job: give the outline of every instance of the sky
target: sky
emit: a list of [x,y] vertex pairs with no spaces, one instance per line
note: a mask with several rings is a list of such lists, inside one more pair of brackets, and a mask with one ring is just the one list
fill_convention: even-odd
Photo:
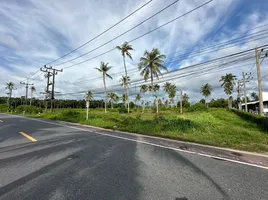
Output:
[[[43,73],[38,69],[78,47],[104,31],[150,0],[116,0],[112,1],[102,0],[95,1],[91,0],[68,0],[62,1],[48,0],[44,1],[34,0],[0,0],[0,96],[6,96],[5,84],[11,81],[15,83],[17,89],[12,93],[16,97],[25,96],[25,86],[19,83],[29,77],[29,83],[33,83],[36,89],[34,97],[43,99],[44,95],[40,94],[46,88],[46,80]],[[154,48],[158,48],[162,54],[166,55],[166,65],[169,71],[180,69],[195,64],[248,49],[268,44],[268,34],[265,35],[265,31],[268,27],[268,1],[260,0],[215,0],[203,7],[182,17],[175,21],[147,35],[136,40],[131,43],[135,51],[131,52],[133,60],[125,59],[131,80],[142,79],[137,68],[139,61],[145,50],[150,51]],[[176,0],[152,0],[147,5],[107,32],[71,54],[51,64],[52,67],[64,70],[57,74],[55,87],[59,94],[56,98],[67,99],[82,99],[86,90],[101,91],[94,95],[96,99],[103,98],[103,84],[101,75],[95,68],[99,67],[101,61],[108,63],[112,67],[109,73],[113,76],[113,80],[107,80],[107,87],[110,91],[114,90],[121,96],[123,92],[119,81],[124,73],[123,63],[121,53],[115,50],[106,54],[69,68],[66,67],[82,62],[99,55],[126,41],[130,41],[159,26],[183,14],[206,2],[202,0],[179,0],[168,8],[125,34],[110,42],[114,38],[142,22]],[[226,94],[220,86],[219,78],[226,73],[234,73],[240,80],[243,72],[247,72],[251,69],[253,79],[246,84],[248,95],[252,92],[258,92],[256,74],[256,68],[253,59],[246,63],[239,63],[220,71],[212,71],[208,74],[176,79],[171,81],[178,89],[189,95],[191,102],[196,102],[203,98],[200,92],[200,87],[204,84],[208,83],[212,85],[212,94],[210,98],[226,98]],[[219,48],[207,53],[195,53],[196,50],[253,34],[262,30],[264,34],[262,37],[245,40],[233,44],[228,48]],[[261,66],[262,82],[263,90],[268,92],[268,58],[264,58]],[[138,86],[132,85],[130,100],[139,92]],[[90,51],[91,52],[77,59],[61,65],[57,65],[84,54]],[[168,98],[162,90],[157,93],[160,98]],[[144,98],[151,99],[150,95],[143,95]],[[233,96],[237,95],[235,90]]]

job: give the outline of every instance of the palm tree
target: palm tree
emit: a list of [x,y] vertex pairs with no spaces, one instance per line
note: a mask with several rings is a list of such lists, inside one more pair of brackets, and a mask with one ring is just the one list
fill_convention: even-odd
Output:
[[185,92],[182,96],[183,107],[184,106],[185,106],[189,99],[189,97]]
[[31,107],[33,97],[33,93],[37,90],[36,89],[33,85],[30,89],[31,90],[31,94],[30,105]]
[[150,76],[151,81],[151,85],[153,85],[153,77],[159,78],[158,77],[158,75],[161,74],[161,70],[163,70],[168,71],[166,67],[162,64],[164,64],[164,60],[166,56],[162,54],[160,54],[160,51],[156,48],[155,48],[150,52],[146,51],[144,52],[144,56],[140,58],[140,63],[138,64],[138,68],[141,73],[142,77],[143,75],[146,82],[149,78]]
[[90,100],[91,102],[94,98],[93,97],[93,93],[90,91],[88,91],[85,96],[85,100],[90,103]]
[[[122,86],[124,86],[125,92],[125,96],[128,97],[128,95],[127,90],[130,79],[129,76],[122,76],[122,78],[120,80]],[[125,107],[128,107],[126,105],[125,103]],[[127,104],[127,99],[126,102]]]
[[205,96],[207,106],[208,108],[208,104],[207,97],[211,95],[212,87],[209,83],[205,83],[207,84],[201,86],[201,88],[200,93],[204,94],[202,95]]
[[108,93],[107,96],[109,100],[109,102],[111,103],[111,107],[113,110],[113,104],[114,102],[118,102],[119,100],[119,96],[115,93]]
[[251,99],[252,97],[253,101],[259,101],[259,99],[258,95],[254,92],[251,93]]
[[135,101],[135,107],[136,105],[136,104],[139,100],[140,102],[141,97],[140,94],[137,94],[134,101]]
[[100,67],[95,69],[102,73],[103,77],[103,81],[105,92],[105,113],[107,113],[106,107],[107,107],[106,103],[107,105],[106,96],[107,96],[106,91],[106,76],[111,79],[113,78],[108,74],[106,73],[113,67],[109,66],[108,67],[109,63],[107,63],[101,62]]
[[9,82],[7,83],[6,84],[6,89],[10,90],[9,91],[8,95],[9,93],[8,106],[8,112],[10,109],[11,104],[12,90],[16,89],[15,88],[15,84],[13,82]]
[[220,86],[224,88],[224,92],[225,92],[227,96],[228,94],[228,107],[231,108],[230,98],[229,98],[232,94],[234,89],[236,78],[236,76],[231,73],[230,73],[223,76],[222,76],[220,80],[218,81],[223,82]]
[[[135,50],[131,47],[133,46],[128,43],[129,42],[124,42],[121,46],[116,46],[116,50],[117,49],[121,52],[123,59],[124,66],[125,72],[125,76],[128,77],[127,72],[125,60],[125,56],[128,56],[132,61],[132,57],[130,51],[131,51]],[[125,93],[128,98],[128,81],[127,83],[127,87],[125,89]],[[127,99],[128,107],[128,114],[129,112],[129,99]]]
[[[158,85],[156,86],[153,85],[153,79],[154,77],[158,78],[158,75],[161,74],[161,70],[165,70],[168,71],[166,67],[162,64],[164,64],[164,60],[166,57],[165,55],[161,54],[159,50],[156,48],[155,48],[150,52],[146,51],[144,52],[144,56],[140,58],[140,63],[138,64],[138,68],[141,73],[140,73],[144,78],[146,82],[149,78],[150,76],[151,81],[151,91],[153,91],[153,94],[156,98],[157,105],[156,103],[157,111],[158,114],[158,100],[156,94],[155,96],[155,92],[159,90],[159,86]],[[150,88],[148,88],[149,89],[150,91]],[[158,90],[157,88],[158,86]]]
[[145,101],[143,99],[141,103],[142,105],[142,109],[143,107],[142,112],[143,113],[144,113],[145,107]]
[[174,99],[176,95],[176,91],[177,93],[176,89],[176,85],[170,85],[168,93],[170,100],[173,106],[174,106]]
[[126,108],[127,100],[127,95],[125,94],[122,95],[122,100]]

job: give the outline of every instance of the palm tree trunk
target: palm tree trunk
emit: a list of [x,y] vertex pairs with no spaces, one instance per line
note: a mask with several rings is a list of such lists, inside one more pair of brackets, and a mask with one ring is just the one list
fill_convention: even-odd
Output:
[[106,90],[106,82],[105,81],[106,75],[104,72],[103,76],[103,80],[105,91],[104,104],[105,102],[105,115],[107,113],[106,106],[106,95],[107,97]]
[[208,105],[207,96],[206,98],[206,105],[208,109]]
[[125,91],[126,95],[128,113],[129,115],[129,105],[128,90],[128,79],[126,65],[125,61],[125,57],[123,54],[123,61],[125,70],[126,80],[126,87]]
[[113,110],[113,100],[111,100],[111,107]]

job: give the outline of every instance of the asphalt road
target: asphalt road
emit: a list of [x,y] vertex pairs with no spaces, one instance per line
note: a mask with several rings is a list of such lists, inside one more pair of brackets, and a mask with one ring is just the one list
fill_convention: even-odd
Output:
[[[8,200],[41,200],[45,199],[50,200],[57,199],[78,200],[82,199],[105,200],[148,199],[159,200],[230,199],[248,199],[268,200],[268,170],[259,168],[178,151],[122,138],[99,134],[103,131],[91,129],[83,130],[76,127],[70,127],[45,121],[0,114],[0,200]],[[25,136],[38,140],[34,142]]]

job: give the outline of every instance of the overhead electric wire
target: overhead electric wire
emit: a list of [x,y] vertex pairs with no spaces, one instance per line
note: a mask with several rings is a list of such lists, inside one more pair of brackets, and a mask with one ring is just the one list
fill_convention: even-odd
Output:
[[[180,72],[184,70],[198,66],[202,66],[207,64],[211,64],[216,61],[220,61],[227,58],[234,57],[233,60],[236,56],[237,57],[240,59],[244,59],[241,61],[246,61],[245,56],[250,56],[248,55],[252,54],[250,58],[254,58],[253,50],[255,49],[250,49],[248,50],[232,54],[222,57],[218,58],[208,61],[202,63],[194,64],[196,65],[191,65],[187,67],[181,68],[183,69],[174,70],[168,73],[173,73],[180,70]],[[112,89],[114,90],[116,86],[118,87],[118,85],[109,86],[114,88]],[[221,63],[221,65],[228,64],[230,64],[230,62],[228,63]],[[86,91],[81,91],[79,92],[75,92],[78,93],[82,93]],[[261,47],[265,47],[268,45],[265,45]],[[232,62],[236,61],[237,63],[237,60],[232,61]],[[94,90],[100,90],[98,89],[100,88],[96,89]],[[172,76],[171,78],[173,78]],[[165,79],[164,81],[166,81]],[[72,92],[71,94],[73,94]]]
[[106,33],[113,28],[118,25],[125,20],[143,8],[153,1],[154,0],[151,0],[147,2],[138,8],[122,19],[107,29],[91,39],[78,47],[64,55],[46,64],[49,65],[67,56],[81,48],[93,41],[99,37]]
[[[143,34],[127,42],[129,43],[133,42],[153,32],[173,22],[193,12],[213,1],[214,0],[210,0],[205,3],[204,3],[197,7],[179,16],[161,25]],[[98,55],[83,61],[63,68],[64,69],[70,68],[84,63],[89,61],[106,54],[115,50],[117,48],[113,48],[109,50],[102,53]]]
[[172,6],[179,1],[181,0],[176,0],[170,4],[157,12],[151,16],[147,18],[133,27],[122,33],[118,35],[112,39],[97,47],[81,55],[71,59],[55,65],[53,66],[58,66],[71,62],[88,54],[95,51],[104,46],[119,38],[124,35],[133,30],[147,21],[151,19],[165,10]]
[[[187,56],[187,57],[174,60],[170,61],[167,61],[164,63],[168,64],[166,63],[171,63],[177,61],[182,61],[186,59],[198,57],[205,54],[210,53],[217,52],[221,50],[222,50],[236,46],[236,44],[232,45],[234,46],[228,46],[224,48],[219,49],[207,52],[202,52],[201,50],[200,54],[194,56],[190,55],[192,56]],[[84,82],[96,80],[101,78],[103,77],[95,77],[97,78],[87,79],[83,79],[75,82],[69,83],[72,84]],[[127,71],[131,72],[138,72],[138,71],[137,67],[136,69],[131,69]],[[113,76],[118,74],[123,75],[121,74],[123,73],[120,72],[111,74],[109,75]],[[248,41],[244,42],[244,44],[251,42],[254,42],[252,41]],[[255,39],[254,41],[256,41]]]
[[[260,33],[268,30],[268,29],[263,29],[265,30],[262,30],[248,34],[244,36],[231,39],[231,40],[216,44],[219,45],[220,45],[224,43],[229,42],[233,40],[237,40],[242,38],[252,36],[252,35]],[[194,50],[196,51],[201,49],[205,49],[210,47],[212,45],[206,45],[208,46],[202,45],[200,45],[202,46],[197,49]],[[181,52],[185,52],[185,49],[181,49],[181,50],[176,51],[172,53],[169,54],[173,54]],[[252,28],[254,29],[248,29],[247,32],[255,29],[257,28]],[[186,49],[186,51],[193,49],[191,48],[193,47]],[[268,24],[264,25],[259,27],[267,26]]]
[[[204,54],[212,52],[214,52],[209,50],[216,49],[221,50],[227,48],[230,48],[237,45],[236,43],[240,43],[246,41],[248,41],[244,43],[247,43],[258,40],[262,39],[267,38],[268,34],[268,30],[267,28],[267,32],[260,34],[261,35],[252,36],[249,38],[245,38],[243,37],[236,40],[238,41],[229,40],[231,41],[223,42],[225,43],[209,46],[207,48],[201,49],[197,51],[195,51],[195,50],[191,52],[178,55],[171,57],[170,59],[178,58],[182,58],[185,57],[199,54],[203,53]],[[266,35],[263,37],[255,39],[254,37],[258,37],[263,35]],[[233,45],[231,46],[226,46],[228,45]],[[221,47],[225,47],[225,48],[221,48]],[[251,39],[253,40],[248,40]]]

